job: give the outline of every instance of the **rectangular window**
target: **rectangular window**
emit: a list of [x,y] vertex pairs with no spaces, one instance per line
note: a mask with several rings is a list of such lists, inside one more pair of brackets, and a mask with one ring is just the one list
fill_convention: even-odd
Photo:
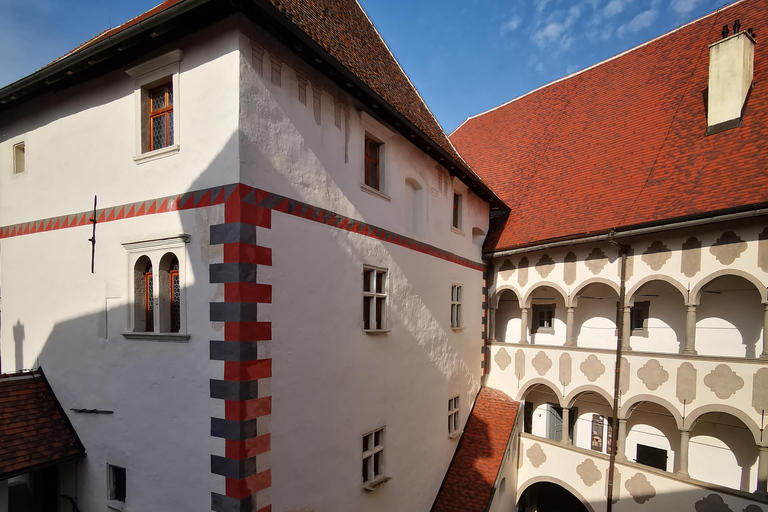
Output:
[[454,330],[462,327],[462,285],[452,285],[451,292],[451,326]]
[[555,305],[552,304],[533,305],[533,332],[548,334],[554,334],[554,319]]
[[642,335],[647,334],[647,325],[649,314],[649,309],[650,301],[644,302],[636,302],[631,308],[630,317],[631,333],[634,335]]
[[25,143],[21,142],[13,146],[13,174],[19,174],[25,172],[26,167],[25,162]]
[[362,467],[362,474],[364,484],[372,482],[383,474],[384,426],[363,436]]
[[652,467],[666,471],[667,469],[667,451],[663,449],[648,446],[637,443],[636,460],[637,463]]
[[454,193],[453,200],[452,226],[457,229],[462,230],[462,198],[463,200],[462,194]]
[[171,83],[166,83],[149,91],[149,151],[165,148],[174,144],[173,109],[173,92]]
[[124,505],[126,501],[126,470],[127,469],[112,465],[108,465],[108,495],[110,501],[117,504]]
[[150,267],[150,271],[144,273],[144,295],[145,317],[145,326],[147,332],[154,332],[154,301],[153,278],[153,274]]
[[380,331],[386,329],[387,309],[387,271],[384,269],[364,267],[363,276],[364,281],[363,292],[363,318],[364,330],[369,331]]
[[365,185],[377,190],[381,191],[381,177],[380,154],[382,144],[366,136],[365,139]]
[[448,430],[449,434],[458,434],[460,431],[459,404],[459,396],[457,396],[448,400]]
[[170,317],[171,323],[171,332],[177,333],[180,332],[181,316],[180,297],[181,291],[178,262],[169,273],[170,281],[170,301],[171,313]]

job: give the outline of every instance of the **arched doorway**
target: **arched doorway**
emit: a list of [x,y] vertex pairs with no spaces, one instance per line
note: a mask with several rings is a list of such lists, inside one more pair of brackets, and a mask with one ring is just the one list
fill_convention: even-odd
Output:
[[520,497],[516,509],[517,512],[558,512],[562,511],[575,512],[591,512],[591,508],[589,508],[583,503],[581,499],[564,487],[555,483],[547,482],[538,482],[527,487]]

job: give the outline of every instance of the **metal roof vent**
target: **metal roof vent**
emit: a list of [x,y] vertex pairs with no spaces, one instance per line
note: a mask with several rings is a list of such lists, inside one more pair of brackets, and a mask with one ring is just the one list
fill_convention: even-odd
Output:
[[736,20],[733,27],[735,33],[728,38],[727,26],[723,28],[723,39],[709,46],[710,56],[707,118],[708,123],[707,134],[717,133],[740,125],[743,110],[753,79],[753,68],[755,40],[751,30],[739,32],[740,22]]

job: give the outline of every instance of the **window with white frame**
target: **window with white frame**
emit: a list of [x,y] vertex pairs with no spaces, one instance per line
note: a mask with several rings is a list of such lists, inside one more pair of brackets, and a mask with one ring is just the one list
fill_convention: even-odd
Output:
[[462,318],[462,285],[454,284],[451,288],[451,326],[454,330],[463,327]]
[[366,332],[378,332],[385,331],[387,327],[387,269],[365,266],[363,270],[363,327]]
[[388,143],[395,134],[371,116],[363,112],[361,116],[361,125],[365,135],[360,142],[362,149],[362,163],[361,189],[367,193],[384,199],[391,200],[387,194],[388,184],[387,153]]
[[187,234],[168,237],[123,242],[124,247],[128,250],[129,272],[133,279],[129,281],[130,309],[130,324],[128,330],[122,334],[127,338],[155,339],[161,341],[185,341],[190,338],[186,331],[186,314],[184,306],[184,285],[186,245],[189,239]]
[[115,465],[108,464],[108,507],[119,510],[124,510],[126,501],[126,469]]
[[136,155],[133,160],[139,163],[175,153],[179,151],[179,72],[182,53],[179,49],[161,56],[127,70],[125,72],[135,80],[136,138]]
[[372,490],[391,478],[384,474],[384,439],[385,427],[380,428],[368,433],[363,436],[362,467],[363,487],[367,490]]
[[26,171],[26,159],[25,142],[19,142],[13,146],[13,174],[20,174]]
[[453,199],[452,222],[452,227],[458,230],[462,230],[462,209],[463,197],[461,194],[454,192]]
[[460,432],[459,400],[459,396],[451,398],[448,402],[448,430],[449,436],[453,437],[457,436]]

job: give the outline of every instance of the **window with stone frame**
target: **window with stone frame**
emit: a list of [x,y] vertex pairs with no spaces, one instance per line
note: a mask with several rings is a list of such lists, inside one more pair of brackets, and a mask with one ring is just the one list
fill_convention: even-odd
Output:
[[365,157],[364,184],[378,191],[382,191],[382,179],[381,152],[383,144],[373,139],[370,135],[366,135],[365,140]]
[[555,304],[535,304],[532,309],[533,317],[532,328],[532,332],[544,334],[554,334]]
[[365,331],[371,333],[382,332],[387,330],[387,287],[388,289],[387,269],[365,266],[363,270],[363,327]]
[[635,302],[630,311],[630,324],[631,334],[634,335],[646,336],[648,332],[648,324],[650,301],[643,302]]

